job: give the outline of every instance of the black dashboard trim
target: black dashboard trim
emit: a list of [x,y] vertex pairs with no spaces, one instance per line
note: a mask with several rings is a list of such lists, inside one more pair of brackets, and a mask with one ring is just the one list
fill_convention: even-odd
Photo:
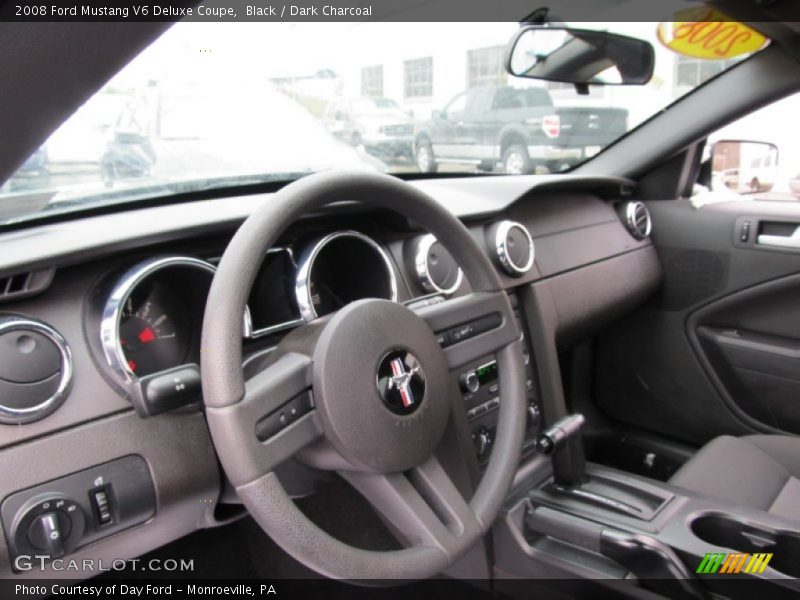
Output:
[[[187,201],[160,206],[146,206],[146,202],[138,204],[130,210],[120,210],[119,204],[114,207],[118,212],[93,215],[81,212],[75,218],[47,224],[26,223],[25,229],[9,230],[0,233],[0,241],[6,250],[0,257],[0,278],[26,269],[65,266],[155,244],[234,230],[245,220],[260,202],[268,201],[269,194],[224,197],[218,194],[206,199],[197,194]],[[634,185],[626,178],[558,175],[502,177],[472,177],[416,180],[409,183],[430,194],[462,221],[502,213],[523,197],[537,191],[591,190],[602,197],[620,197]],[[352,202],[332,206],[331,210],[353,210]]]

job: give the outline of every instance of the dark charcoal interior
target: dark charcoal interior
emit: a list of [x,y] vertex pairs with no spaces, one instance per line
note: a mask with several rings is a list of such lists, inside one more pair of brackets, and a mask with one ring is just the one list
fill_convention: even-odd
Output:
[[[196,564],[192,573],[139,573],[135,569],[71,574],[88,582],[178,578],[304,580],[308,593],[355,597],[376,592],[344,582],[408,585],[385,592],[389,596],[704,598],[796,597],[800,586],[800,193],[778,201],[744,192],[699,202],[714,190],[712,136],[722,127],[800,89],[799,17],[777,20],[789,3],[722,2],[732,18],[755,26],[772,41],[565,173],[511,174],[510,166],[531,167],[523,143],[504,147],[505,174],[429,172],[416,175],[334,170],[237,187],[165,193],[146,201],[47,214],[40,220],[0,223],[0,580],[32,580],[24,558],[46,554],[42,569],[48,578],[60,576],[55,560],[186,559]],[[164,28],[159,24],[134,27],[12,28],[0,22],[0,48],[19,61],[0,67],[9,107],[0,113],[0,177],[20,166],[40,142]],[[434,144],[420,137],[412,160],[433,159]],[[30,93],[35,78],[51,92]],[[757,569],[742,568],[758,555]]]

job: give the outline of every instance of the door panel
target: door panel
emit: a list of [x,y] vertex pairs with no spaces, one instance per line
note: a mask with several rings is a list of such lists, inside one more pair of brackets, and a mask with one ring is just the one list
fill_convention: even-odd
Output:
[[748,416],[771,427],[800,434],[800,301],[800,276],[788,276],[733,294],[694,313],[688,321],[688,329],[697,353],[724,395]]
[[687,200],[648,203],[654,222],[654,239],[665,272],[664,286],[655,300],[597,340],[596,397],[601,408],[618,420],[700,445],[719,434],[741,435],[758,431],[800,432],[800,254],[797,249],[764,243],[764,235],[790,238],[800,220],[800,205],[789,202],[740,201],[694,209]]

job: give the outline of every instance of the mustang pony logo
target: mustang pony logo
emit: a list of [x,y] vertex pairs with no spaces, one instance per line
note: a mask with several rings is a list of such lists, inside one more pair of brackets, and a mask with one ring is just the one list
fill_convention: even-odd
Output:
[[425,376],[419,360],[410,352],[400,349],[396,349],[385,355],[378,366],[377,381],[377,388],[384,405],[392,412],[399,415],[406,416],[417,410],[424,399],[426,387]]
[[389,380],[388,385],[388,389],[397,389],[400,393],[402,401],[404,407],[408,408],[412,406],[415,402],[413,393],[410,387],[411,378],[419,372],[419,364],[415,364],[411,369],[407,371],[403,360],[399,358],[394,358],[390,363],[393,375]]

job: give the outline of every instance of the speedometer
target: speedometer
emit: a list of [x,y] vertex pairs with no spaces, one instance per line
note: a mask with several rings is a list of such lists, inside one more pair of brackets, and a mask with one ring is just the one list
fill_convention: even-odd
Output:
[[397,301],[397,288],[394,270],[388,257],[379,244],[369,237],[357,231],[340,231],[324,237],[311,246],[301,261],[297,279],[296,296],[302,317],[307,321],[332,313],[353,301],[365,298],[380,298]]

